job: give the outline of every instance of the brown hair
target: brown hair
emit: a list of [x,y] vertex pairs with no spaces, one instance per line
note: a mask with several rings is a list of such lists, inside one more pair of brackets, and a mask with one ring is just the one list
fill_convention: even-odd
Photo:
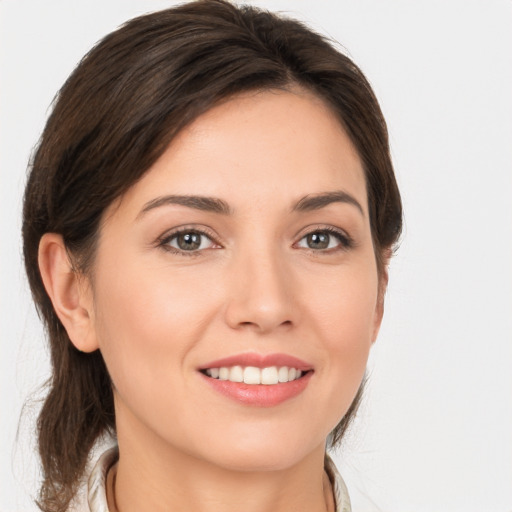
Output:
[[[395,244],[400,233],[402,218],[401,203],[389,153],[386,125],[372,89],[357,66],[322,37],[298,22],[247,6],[238,7],[222,0],[200,0],[132,20],[100,41],[83,59],[60,90],[32,161],[24,199],[23,230],[25,266],[35,302],[47,329],[51,351],[52,375],[48,383],[49,390],[38,419],[38,437],[43,476],[38,506],[45,512],[64,511],[71,500],[93,444],[104,433],[115,434],[114,405],[110,379],[100,352],[85,354],[74,348],[56,315],[42,282],[38,267],[38,246],[43,233],[54,232],[62,235],[77,272],[87,273],[92,266],[98,229],[104,210],[143,176],[182,128],[221,100],[248,90],[287,89],[297,85],[314,93],[325,101],[337,115],[358,152],[365,171],[371,227],[379,273],[384,270],[383,254]],[[340,440],[356,408],[361,392],[331,436],[333,444]]]

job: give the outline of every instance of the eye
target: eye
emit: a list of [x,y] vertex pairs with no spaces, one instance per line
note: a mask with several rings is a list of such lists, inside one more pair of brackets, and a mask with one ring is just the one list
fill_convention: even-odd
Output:
[[160,241],[160,245],[166,249],[175,252],[197,252],[202,250],[211,248],[216,246],[212,238],[205,233],[197,230],[186,229],[170,234]]
[[314,250],[327,250],[339,248],[342,249],[351,247],[351,242],[348,237],[334,229],[324,229],[311,232],[301,238],[297,244],[298,247]]

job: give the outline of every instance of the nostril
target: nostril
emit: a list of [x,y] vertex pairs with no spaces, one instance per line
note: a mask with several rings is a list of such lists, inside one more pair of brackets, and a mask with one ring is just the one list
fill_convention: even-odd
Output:
[[282,322],[276,322],[271,324],[263,321],[257,322],[245,321],[237,323],[239,324],[235,327],[242,328],[240,327],[247,328],[252,328],[259,331],[265,331],[270,330],[281,327],[291,327],[294,323],[290,320],[286,320]]

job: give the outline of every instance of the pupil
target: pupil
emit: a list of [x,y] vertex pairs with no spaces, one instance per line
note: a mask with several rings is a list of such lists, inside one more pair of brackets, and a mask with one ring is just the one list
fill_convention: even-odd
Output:
[[310,248],[320,249],[324,249],[328,247],[329,243],[329,235],[325,233],[313,233],[308,236],[308,244]]
[[188,233],[178,236],[178,244],[180,249],[187,250],[193,250],[199,248],[200,244],[200,236],[196,233]]

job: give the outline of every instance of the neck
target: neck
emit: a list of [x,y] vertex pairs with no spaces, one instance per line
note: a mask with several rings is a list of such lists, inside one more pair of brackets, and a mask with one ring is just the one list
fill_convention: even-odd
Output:
[[324,446],[321,445],[291,466],[276,470],[239,471],[221,467],[169,446],[165,442],[155,439],[141,443],[140,432],[126,432],[118,428],[118,437],[120,456],[118,464],[109,475],[108,483],[116,488],[109,495],[109,509],[113,512],[129,512],[142,510],[183,512],[193,510],[197,512],[239,512],[283,512],[291,510],[299,512],[322,512],[335,510],[331,486],[324,469]]

